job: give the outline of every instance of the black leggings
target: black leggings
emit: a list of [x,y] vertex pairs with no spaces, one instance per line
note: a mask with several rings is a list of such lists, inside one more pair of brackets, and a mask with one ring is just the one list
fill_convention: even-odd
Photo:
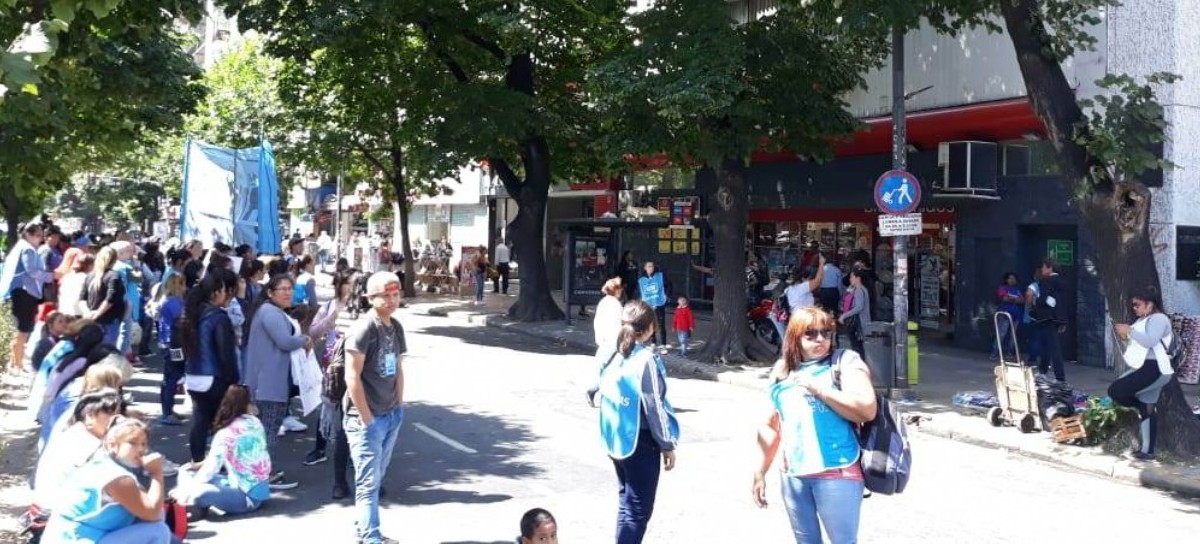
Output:
[[[214,383],[208,392],[202,392],[188,391],[193,404],[192,425],[189,438],[189,448],[192,461],[201,462],[205,458],[208,436],[212,429],[218,408],[227,386],[219,386]],[[267,432],[278,431],[274,429]]]
[[666,323],[666,309],[665,305],[654,308],[657,320],[657,329],[658,343],[661,347],[667,345],[666,338],[667,334]]
[[1140,418],[1141,452],[1148,454],[1153,454],[1158,431],[1155,405],[1163,387],[1170,381],[1171,375],[1165,376],[1161,373],[1156,359],[1146,359],[1140,368],[1124,374],[1112,383],[1108,389],[1108,395],[1116,404],[1136,409]]

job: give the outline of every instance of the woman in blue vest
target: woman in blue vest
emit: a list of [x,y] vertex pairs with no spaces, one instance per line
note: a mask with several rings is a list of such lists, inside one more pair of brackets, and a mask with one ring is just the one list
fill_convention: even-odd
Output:
[[850,350],[833,350],[830,343],[836,332],[836,322],[830,314],[818,308],[808,307],[792,311],[783,345],[783,355],[772,372],[773,383],[769,393],[774,408],[757,436],[761,453],[752,488],[753,498],[758,507],[766,507],[765,476],[782,446],[782,492],[797,544],[822,544],[822,525],[832,544],[852,544],[856,542],[864,483],[859,461],[860,454],[855,426],[873,418],[876,412],[876,402],[868,368],[858,353]]
[[632,301],[625,305],[616,348],[601,371],[600,388],[600,431],[614,465],[621,488],[616,537],[617,544],[637,544],[642,542],[654,507],[660,468],[671,471],[675,464],[675,450],[679,435],[679,427],[672,407],[666,397],[665,367],[660,357],[644,344],[653,338],[656,327],[654,310],[643,301]]
[[[163,503],[165,496],[163,478],[163,457],[149,451],[146,425],[135,419],[125,418],[115,421],[105,435],[102,448],[84,465],[66,478],[51,505],[52,514],[43,535],[43,542],[114,544],[167,544],[172,541],[170,531],[163,520]],[[148,476],[149,484],[143,488],[138,481],[139,474]]]
[[658,345],[665,350],[666,346],[666,327],[665,306],[671,295],[671,284],[652,261],[646,261],[643,266],[643,274],[637,279],[639,298],[652,308],[657,319]]

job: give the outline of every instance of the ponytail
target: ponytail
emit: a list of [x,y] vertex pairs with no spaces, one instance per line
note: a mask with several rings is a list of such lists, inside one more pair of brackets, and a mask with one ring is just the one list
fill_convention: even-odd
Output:
[[653,309],[643,301],[636,300],[628,303],[624,306],[621,327],[617,339],[618,349],[623,357],[628,357],[631,353],[634,346],[641,337],[645,336],[648,331],[652,331],[657,319]]

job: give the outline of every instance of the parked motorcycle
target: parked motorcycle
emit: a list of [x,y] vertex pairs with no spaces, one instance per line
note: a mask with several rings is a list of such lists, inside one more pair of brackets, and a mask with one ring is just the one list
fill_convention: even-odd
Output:
[[748,304],[747,319],[751,331],[754,336],[766,344],[776,347],[781,346],[781,339],[775,326],[771,319],[771,314],[775,304],[771,298],[764,298],[756,305]]

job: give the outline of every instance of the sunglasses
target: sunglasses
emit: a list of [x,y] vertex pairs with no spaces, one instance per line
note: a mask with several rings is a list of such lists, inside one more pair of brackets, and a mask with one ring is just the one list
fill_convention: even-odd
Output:
[[833,330],[829,329],[812,329],[804,331],[804,336],[807,340],[814,341],[818,340],[819,338],[828,339],[832,339]]

